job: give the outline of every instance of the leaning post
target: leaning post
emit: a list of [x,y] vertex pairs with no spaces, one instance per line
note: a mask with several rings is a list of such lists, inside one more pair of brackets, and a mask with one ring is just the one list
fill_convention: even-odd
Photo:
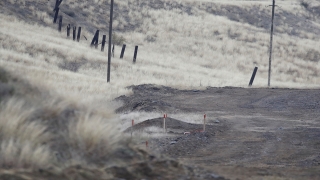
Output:
[[252,86],[253,82],[255,78],[256,73],[258,69],[258,67],[255,67],[250,80],[249,85],[250,86]]

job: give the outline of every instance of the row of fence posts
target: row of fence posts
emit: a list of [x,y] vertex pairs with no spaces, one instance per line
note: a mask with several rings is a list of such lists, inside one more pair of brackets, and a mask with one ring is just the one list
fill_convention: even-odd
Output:
[[[53,23],[56,23],[58,18],[58,15],[60,10],[59,6],[60,6],[63,0],[56,0],[56,3],[53,11],[55,12]],[[81,32],[81,27],[78,27],[78,35],[77,32],[75,31],[77,31],[76,27],[73,27],[73,39],[75,42],[76,38],[78,42],[80,42]],[[99,34],[99,30],[97,30],[94,36],[90,45],[92,47],[94,46],[97,50],[99,43],[98,45]],[[59,16],[58,31],[61,32],[62,32],[62,27],[63,15]],[[136,63],[138,50],[138,46],[135,46],[133,61],[133,63]],[[103,35],[101,50],[103,53],[104,51],[106,40],[106,35]],[[121,53],[120,55],[120,59],[123,59],[124,54],[126,46],[125,43],[122,47]],[[70,37],[70,32],[71,28],[70,24],[68,24],[67,29],[67,37]],[[114,57],[114,45],[113,43],[112,50],[112,57]],[[84,36],[84,37],[86,40],[88,39]],[[76,33],[77,35],[76,37]]]
[[[78,27],[78,35],[77,32],[77,28],[75,27],[73,27],[73,34],[72,32],[73,36],[73,39],[74,41],[77,40],[77,42],[80,42],[81,32],[81,27]],[[70,37],[70,32],[71,28],[70,24],[68,24],[67,29],[67,37]]]
[[[98,48],[99,43],[98,43],[100,31],[96,29],[96,33],[95,33],[90,45],[92,47]],[[77,27],[73,27],[73,39],[74,41],[77,40],[77,42],[80,42],[81,32],[81,27],[78,27],[78,34],[77,31]],[[106,35],[103,35],[101,45],[101,51],[104,52],[106,40]],[[136,63],[138,50],[138,46],[135,46],[134,54],[133,59],[133,63]],[[125,50],[126,48],[126,44],[123,44],[120,56],[120,59],[123,59]],[[58,29],[60,33],[62,30],[62,16],[60,16],[59,24]],[[67,37],[70,37],[71,26],[72,25],[68,24],[67,29]],[[112,50],[112,57],[114,57],[114,45],[113,43]],[[86,40],[88,39],[84,36],[84,37]]]

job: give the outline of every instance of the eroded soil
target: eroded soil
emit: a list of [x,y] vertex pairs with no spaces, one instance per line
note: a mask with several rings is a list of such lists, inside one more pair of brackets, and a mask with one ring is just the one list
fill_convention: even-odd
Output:
[[[168,112],[169,115],[175,113],[206,112],[208,124],[204,133],[200,131],[203,125],[186,123],[172,118],[167,118],[167,136],[149,139],[149,148],[152,152],[166,155],[179,160],[191,166],[202,168],[229,179],[320,179],[320,123],[319,119],[320,111],[320,91],[316,89],[312,90],[296,89],[263,89],[227,87],[223,88],[208,88],[202,91],[194,90],[179,90],[161,86],[147,85],[132,86],[134,94],[129,97],[123,96],[116,99],[124,101],[124,105],[117,112],[143,111],[152,112]],[[134,126],[133,131],[139,131],[145,127],[154,126],[162,127],[162,117],[143,122]],[[185,135],[184,132],[192,132]]]

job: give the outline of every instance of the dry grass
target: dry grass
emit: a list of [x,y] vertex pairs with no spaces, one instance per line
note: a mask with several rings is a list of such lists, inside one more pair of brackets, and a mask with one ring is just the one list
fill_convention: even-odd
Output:
[[120,134],[117,130],[117,126],[114,126],[115,123],[101,117],[88,112],[87,114],[82,114],[77,121],[70,123],[68,127],[68,132],[66,135],[67,142],[70,148],[74,151],[78,152],[79,159],[82,156],[94,156],[94,159],[98,159],[105,158],[111,152],[119,146]]
[[37,121],[29,121],[28,118],[32,115],[33,109],[29,109],[23,101],[13,98],[4,103],[4,101],[1,105],[0,114],[0,133],[1,140],[0,161],[0,167],[5,168],[34,168],[47,167],[53,162],[50,153],[49,147],[46,143],[50,142],[53,135],[45,131],[49,128]]
[[35,121],[31,122],[26,119],[31,116],[33,111],[32,109],[28,110],[28,109],[24,103],[16,99],[10,99],[9,101],[2,105],[1,112],[1,120],[0,124],[1,138],[4,139],[11,139],[9,138],[17,139],[21,143],[30,141],[31,140],[36,144],[42,144],[46,142],[50,141],[50,134],[46,133],[47,127]]
[[[120,131],[114,124],[114,116],[111,110],[92,109],[93,107],[74,104],[70,102],[62,100],[55,94],[47,94],[43,88],[38,88],[36,92],[42,92],[42,95],[33,97],[20,93],[25,91],[17,90],[12,94],[1,97],[0,114],[0,168],[9,169],[31,169],[35,170],[41,168],[45,169],[54,167],[61,168],[80,164],[85,166],[95,164],[105,164],[115,150],[124,145],[125,139],[121,137]],[[6,84],[11,85],[14,89],[22,87],[16,85],[20,82],[13,82],[12,77],[8,75],[10,77]],[[28,94],[33,94],[34,89],[30,88]],[[4,84],[0,84],[0,89],[3,85]],[[8,74],[4,71],[2,74]]]

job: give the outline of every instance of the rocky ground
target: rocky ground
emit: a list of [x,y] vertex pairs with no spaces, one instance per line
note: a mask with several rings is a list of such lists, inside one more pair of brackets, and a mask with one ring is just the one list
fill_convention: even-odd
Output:
[[[166,155],[172,158],[177,159],[191,166],[206,170],[229,179],[320,179],[320,172],[320,124],[319,120],[320,108],[320,94],[318,89],[305,90],[301,89],[277,89],[233,88],[235,87],[216,88],[208,87],[205,91],[191,90],[179,90],[162,86],[146,85],[132,86],[134,94],[128,97],[123,95],[117,99],[124,101],[124,106],[118,109],[118,112],[138,111],[157,112],[168,112],[167,125],[167,135],[150,139],[148,147],[152,152]],[[207,113],[207,120],[208,124],[205,133],[201,132],[203,126],[199,124],[193,124],[170,118],[170,113],[178,113],[203,112]],[[143,131],[145,127],[155,126],[161,128],[163,118],[149,119],[126,130],[130,132]],[[184,132],[191,132],[185,135]],[[141,141],[141,146],[145,145]]]

